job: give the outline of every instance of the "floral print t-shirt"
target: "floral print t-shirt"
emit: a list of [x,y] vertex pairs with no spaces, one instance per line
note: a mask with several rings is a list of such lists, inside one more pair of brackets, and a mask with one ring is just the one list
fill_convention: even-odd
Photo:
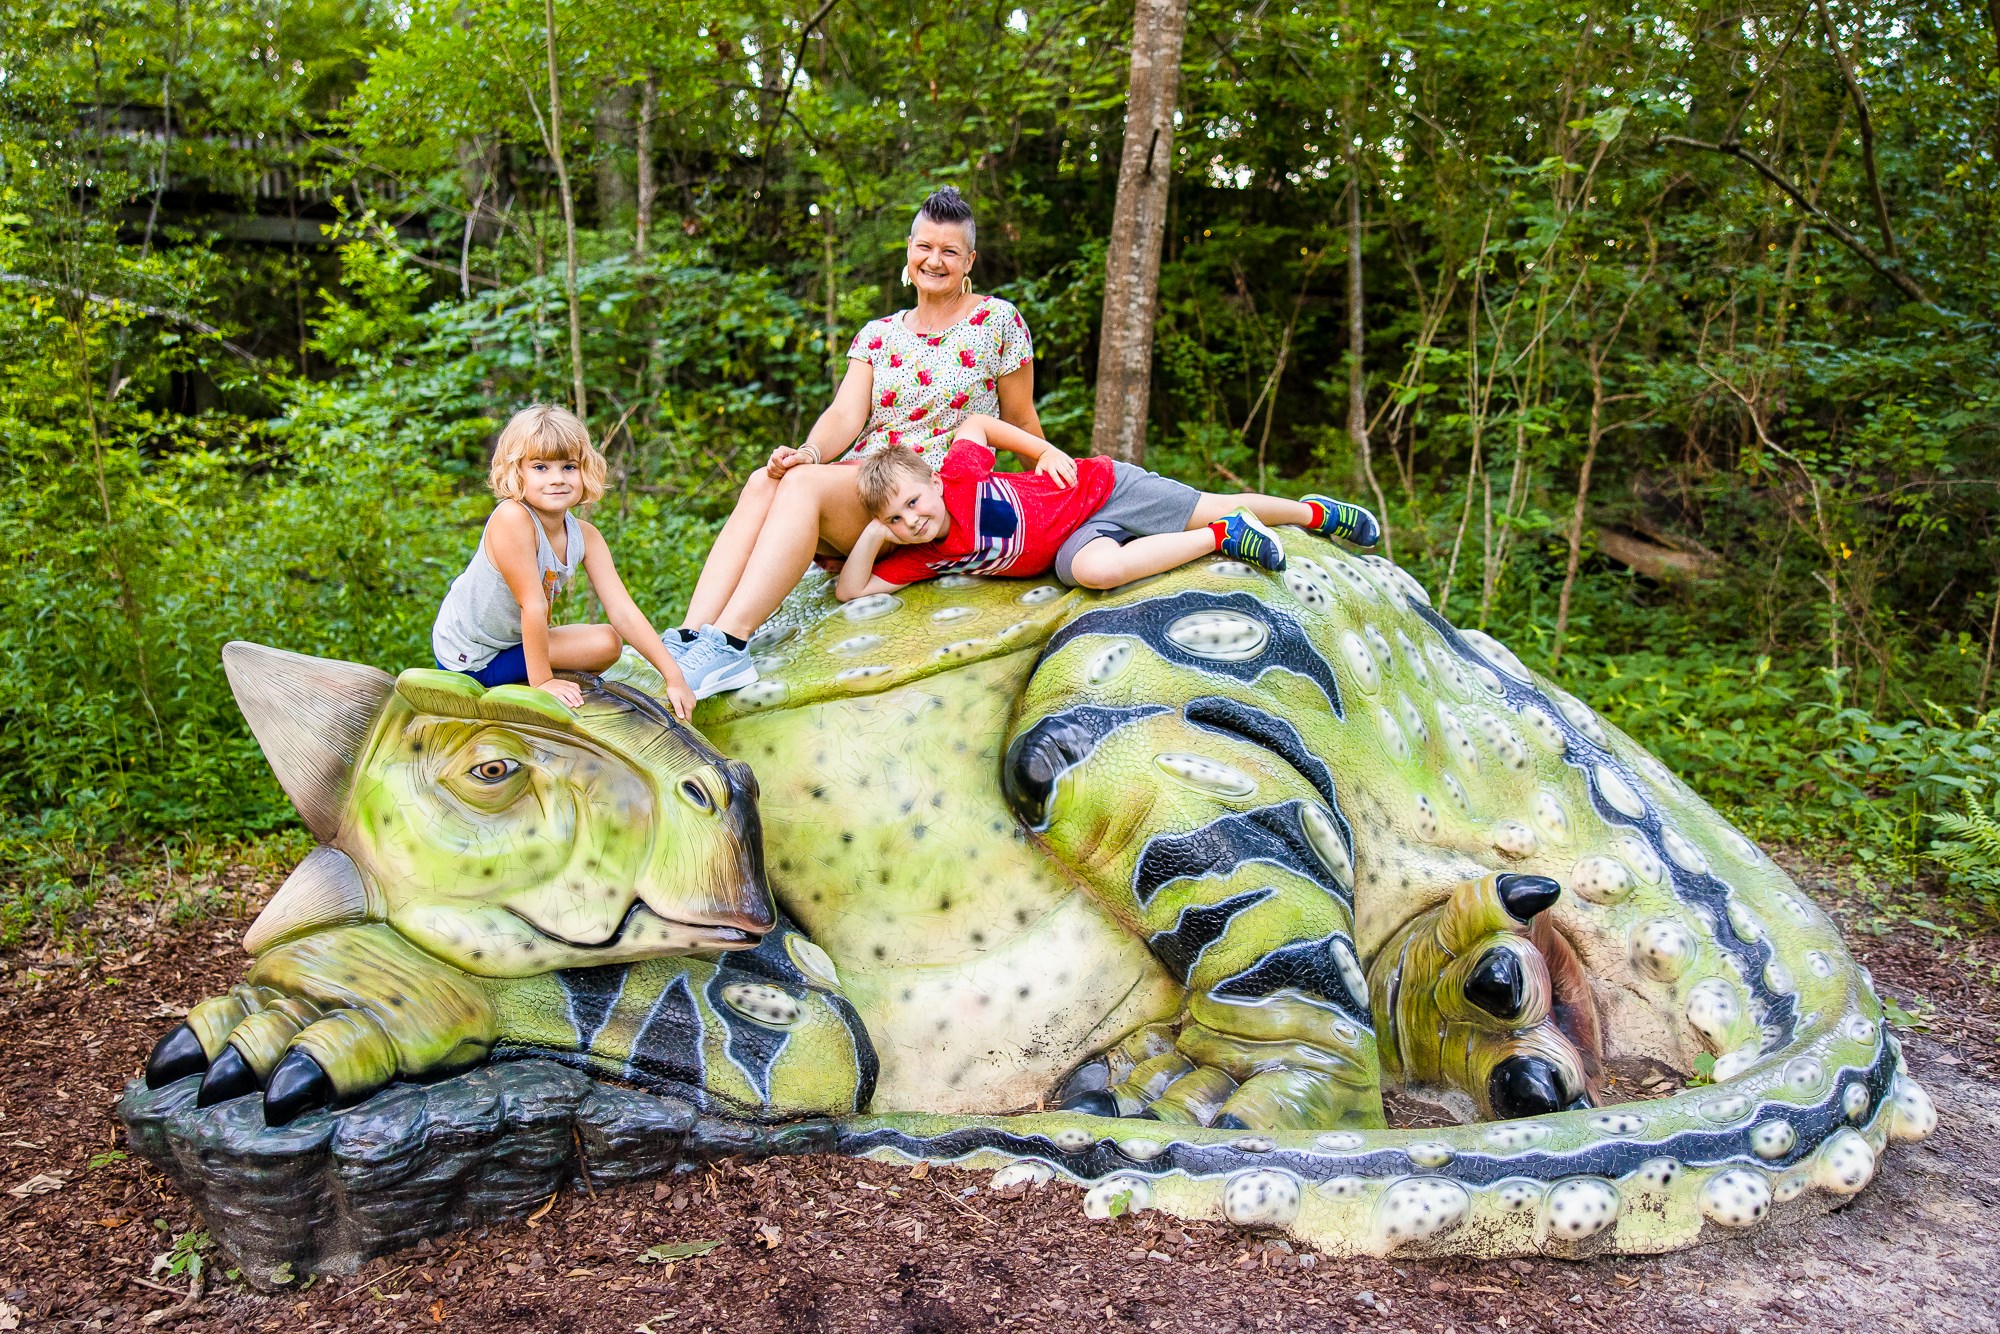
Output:
[[853,461],[887,446],[915,448],[936,468],[967,415],[999,416],[998,379],[1031,363],[1033,354],[1030,332],[1018,310],[1004,299],[987,295],[960,321],[936,335],[918,335],[903,324],[904,311],[870,322],[856,335],[847,356],[873,366],[870,419],[846,460]]

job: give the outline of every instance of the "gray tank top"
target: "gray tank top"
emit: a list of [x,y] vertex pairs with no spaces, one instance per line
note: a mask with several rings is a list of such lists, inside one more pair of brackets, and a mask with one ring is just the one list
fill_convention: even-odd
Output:
[[[453,581],[434,624],[432,642],[435,660],[448,670],[475,671],[486,667],[497,654],[522,643],[521,609],[507,583],[487,555],[484,530],[468,567]],[[567,588],[582,558],[584,543],[581,525],[573,512],[565,515],[566,562],[558,558],[538,516],[523,502],[517,502],[528,510],[537,541],[536,560],[545,598],[551,604]]]

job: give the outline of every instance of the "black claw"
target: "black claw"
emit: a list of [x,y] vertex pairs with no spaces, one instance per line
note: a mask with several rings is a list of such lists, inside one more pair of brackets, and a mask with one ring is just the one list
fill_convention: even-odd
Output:
[[210,1063],[198,1037],[187,1024],[181,1023],[168,1033],[155,1045],[146,1065],[145,1078],[148,1089],[159,1089],[186,1077],[204,1072]]
[[205,1108],[233,1098],[256,1092],[258,1087],[258,1080],[254,1070],[233,1045],[227,1045],[211,1065],[199,1088],[196,1100],[197,1107]]
[[1225,1112],[1215,1118],[1212,1124],[1214,1128],[1238,1130],[1249,1130],[1250,1126],[1234,1113]]
[[287,1125],[301,1115],[331,1105],[334,1090],[328,1077],[317,1061],[303,1051],[294,1049],[285,1055],[274,1070],[265,1091],[264,1110],[266,1125],[276,1127]]
[[1505,1059],[1494,1070],[1489,1080],[1488,1097],[1496,1118],[1504,1120],[1554,1113],[1562,1109],[1567,1101],[1558,1069],[1545,1058],[1531,1055],[1517,1055]]
[[1111,1085],[1109,1063],[1099,1059],[1088,1062],[1071,1072],[1056,1089],[1053,1101],[1059,1107],[1068,1108],[1073,1105],[1073,1100],[1087,1093],[1105,1090]]
[[1116,1099],[1108,1090],[1098,1089],[1083,1092],[1060,1103],[1060,1110],[1076,1112],[1092,1116],[1116,1117],[1120,1115]]
[[1160,1119],[1157,1114],[1151,1107],[1145,1107],[1132,1114],[1131,1119],[1143,1119],[1156,1121]]
[[1587,1110],[1595,1107],[1596,1105],[1589,1092],[1585,1090],[1577,1095],[1564,1110],[1568,1111],[1579,1110]]
[[1548,877],[1518,873],[1504,873],[1496,878],[1496,889],[1502,904],[1510,914],[1525,923],[1554,904],[1560,896],[1561,888],[1558,882]]
[[1496,947],[1489,950],[1470,970],[1464,983],[1466,998],[1481,1009],[1503,1021],[1512,1021],[1520,1014],[1525,1000],[1526,982],[1518,955],[1510,949]]

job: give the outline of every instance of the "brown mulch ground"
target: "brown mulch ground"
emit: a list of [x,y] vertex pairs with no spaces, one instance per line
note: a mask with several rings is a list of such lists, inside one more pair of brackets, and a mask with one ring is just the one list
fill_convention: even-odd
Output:
[[[1673,1256],[1608,1260],[1411,1263],[1324,1260],[1220,1226],[1149,1214],[1086,1223],[1075,1191],[1055,1186],[1012,1201],[984,1191],[985,1175],[819,1159],[727,1165],[657,1183],[556,1199],[542,1218],[479,1231],[373,1262],[358,1275],[268,1297],[211,1270],[198,1302],[187,1302],[188,1282],[153,1273],[154,1260],[200,1223],[153,1169],[125,1156],[112,1104],[154,1040],[186,1005],[238,979],[242,921],[211,920],[180,928],[147,926],[144,948],[79,963],[29,951],[0,962],[0,1048],[10,1065],[0,1104],[0,1329],[314,1330],[787,1331],[944,1331],[997,1328],[1175,1331],[1376,1329],[1424,1334],[1521,1334],[1526,1331],[2000,1330],[1991,1284],[2000,1236],[2000,938],[1940,941],[1913,929],[1852,938],[1883,991],[1931,1028],[1908,1038],[1911,1068],[1936,1097],[1944,1122],[1928,1143],[1891,1152],[1870,1189],[1837,1215]],[[636,1257],[661,1242],[719,1242],[702,1257],[642,1266]],[[55,1188],[15,1195],[38,1177]]]

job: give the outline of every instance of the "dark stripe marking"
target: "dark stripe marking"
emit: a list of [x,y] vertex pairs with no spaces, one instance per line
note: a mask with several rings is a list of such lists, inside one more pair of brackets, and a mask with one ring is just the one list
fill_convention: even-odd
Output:
[[1373,1028],[1367,997],[1356,997],[1350,992],[1332,951],[1335,941],[1343,938],[1335,933],[1317,940],[1296,942],[1272,951],[1251,967],[1219,983],[1213,990],[1214,995],[1257,999],[1290,988],[1325,999],[1366,1028]]
[[704,1023],[685,974],[676,976],[658,997],[634,1038],[626,1074],[641,1084],[664,1082],[701,1088],[705,1087]]
[[1158,834],[1147,842],[1134,869],[1132,891],[1139,906],[1148,905],[1161,887],[1176,880],[1227,875],[1246,863],[1264,862],[1288,869],[1317,885],[1340,902],[1352,906],[1349,892],[1327,871],[1305,837],[1300,819],[1304,802],[1297,800],[1222,817],[1186,834]]
[[611,965],[599,967],[562,970],[556,975],[566,997],[571,1023],[577,1035],[577,1045],[580,1050],[589,1050],[615,1006],[624,988],[630,969],[630,965]]
[[1086,760],[1108,735],[1135,722],[1170,711],[1164,704],[1117,707],[1078,705],[1043,718],[1017,736],[1009,746],[1002,768],[1003,785],[1010,804],[1031,829],[1046,830],[1050,803],[1062,777]]
[[1233,736],[1266,749],[1285,761],[1319,792],[1337,827],[1350,857],[1354,857],[1354,837],[1338,801],[1333,777],[1326,765],[1310,752],[1297,729],[1291,723],[1267,711],[1232,699],[1212,696],[1190,701],[1183,710],[1188,721],[1203,729],[1223,735]]
[[[765,985],[777,985],[756,974],[731,968],[725,955],[725,962],[705,986],[704,993],[712,1010],[719,1016],[725,1031],[724,1050],[731,1063],[741,1071],[762,1103],[769,1104],[771,1071],[780,1054],[791,1038],[790,1030],[768,1027],[739,1014],[723,1000],[723,987],[738,982],[757,981]],[[796,1001],[804,987],[778,986]]]
[[1188,984],[1194,967],[1205,950],[1224,934],[1235,917],[1275,895],[1275,889],[1267,887],[1230,897],[1214,905],[1192,905],[1183,909],[1172,929],[1152,935],[1147,942],[1155,955],[1184,986]]

